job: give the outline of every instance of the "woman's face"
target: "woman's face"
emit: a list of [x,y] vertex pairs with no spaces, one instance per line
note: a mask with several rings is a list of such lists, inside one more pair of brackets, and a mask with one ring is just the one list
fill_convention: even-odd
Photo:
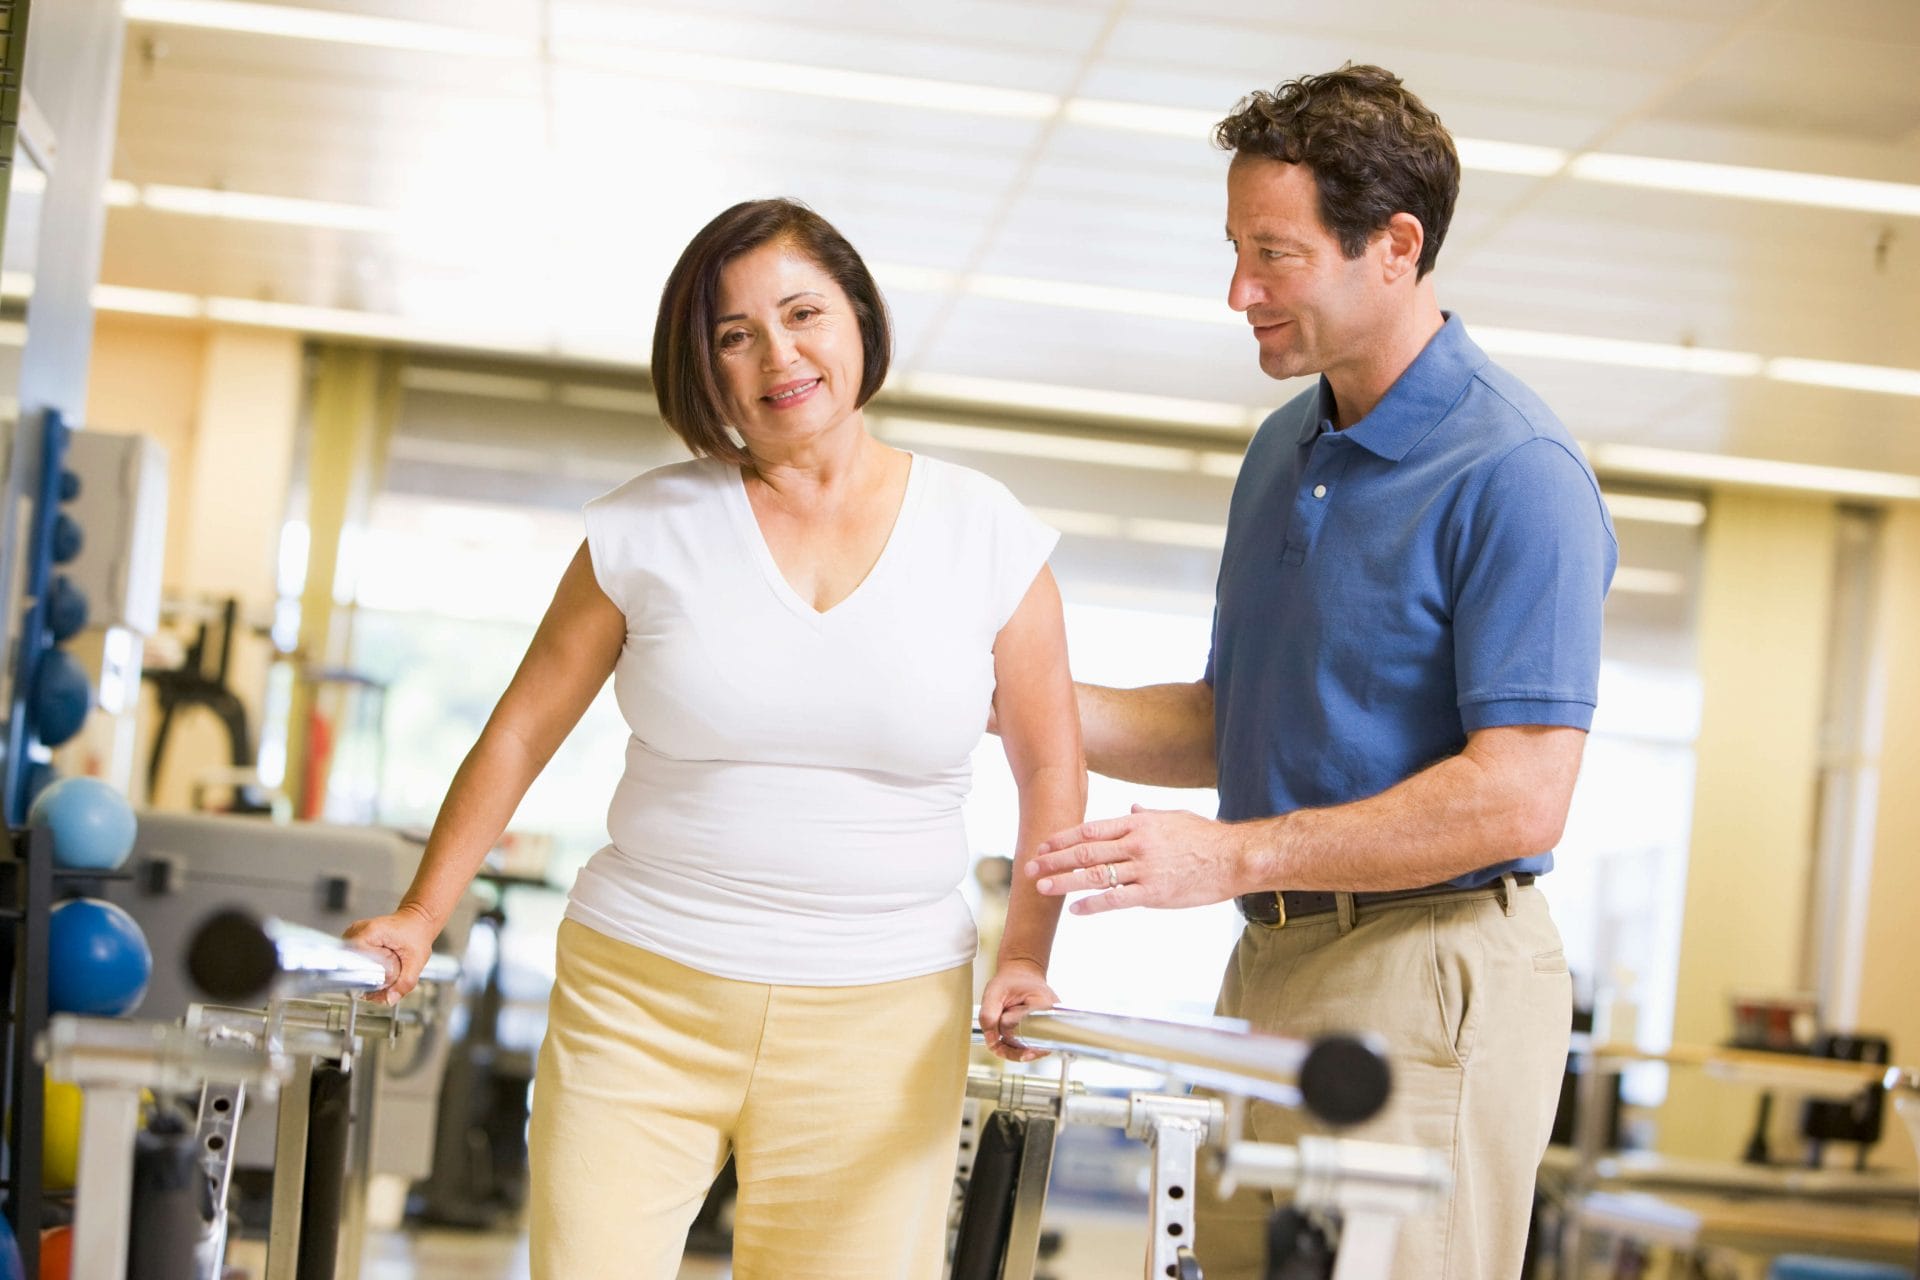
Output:
[[851,301],[826,271],[791,243],[776,240],[739,256],[724,267],[719,278],[713,341],[718,378],[730,419],[753,451],[805,442],[836,427],[855,414],[864,368],[862,334]]

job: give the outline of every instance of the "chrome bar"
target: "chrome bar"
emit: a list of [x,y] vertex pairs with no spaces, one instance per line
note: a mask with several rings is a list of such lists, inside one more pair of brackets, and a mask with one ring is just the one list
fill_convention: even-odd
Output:
[[1383,1045],[1375,1037],[1331,1036],[1309,1041],[1254,1032],[1236,1020],[1183,1023],[1057,1008],[1028,1012],[1007,1021],[1005,1032],[1021,1044],[1114,1062],[1168,1074],[1195,1085],[1306,1110],[1333,1124],[1354,1124],[1371,1117],[1384,1106],[1390,1089],[1390,1073]]
[[[224,1004],[248,1004],[334,993],[367,994],[384,988],[393,977],[391,956],[356,947],[329,933],[274,918],[259,918],[241,910],[217,912],[201,924],[190,945],[187,962],[192,979],[202,990]],[[421,977],[422,984],[448,984],[459,980],[459,960],[437,955],[429,958]]]
[[59,1013],[51,1019],[35,1050],[51,1076],[87,1087],[127,1087],[186,1092],[199,1089],[207,1080],[269,1086],[277,1084],[275,1063],[255,1049],[231,1044],[209,1043],[184,1027]]
[[1304,1135],[1292,1146],[1258,1142],[1232,1142],[1219,1153],[1217,1166],[1224,1195],[1241,1185],[1294,1192],[1294,1199],[1305,1207],[1355,1211],[1363,1209],[1407,1213],[1426,1211],[1441,1204],[1451,1192],[1452,1178],[1446,1157],[1425,1148]]

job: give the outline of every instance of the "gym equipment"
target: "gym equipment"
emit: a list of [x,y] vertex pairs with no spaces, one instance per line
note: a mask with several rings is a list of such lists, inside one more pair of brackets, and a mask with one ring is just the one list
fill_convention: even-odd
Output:
[[69,1280],[72,1264],[72,1229],[69,1225],[44,1229],[39,1244],[38,1280]]
[[[324,946],[337,949],[339,934],[355,920],[387,911],[400,899],[419,861],[420,845],[390,830],[300,823],[274,824],[239,816],[142,811],[124,878],[102,886],[99,895],[122,906],[139,922],[157,957],[186,957],[213,914],[231,909],[261,921],[303,925],[320,932]],[[419,1046],[427,1058],[405,1074],[396,1058],[379,1083],[380,1124],[373,1136],[372,1169],[413,1181],[429,1175],[445,1064],[451,1043],[446,1036],[437,1036]],[[169,1022],[183,1017],[197,1003],[265,1005],[269,994],[209,991],[184,964],[174,961],[157,966],[140,1016]],[[273,1114],[268,1110],[243,1116],[234,1135],[236,1179],[243,1194],[265,1193],[266,1173],[275,1163]],[[477,893],[466,896],[446,926],[441,946],[458,955],[463,949],[482,899]],[[460,994],[450,985],[438,985],[420,999],[434,1002],[436,1018],[448,1018]]]
[[[1573,1040],[1580,1099],[1573,1152],[1551,1152],[1541,1171],[1542,1204],[1558,1219],[1554,1250],[1558,1276],[1580,1276],[1591,1232],[1637,1232],[1676,1247],[1691,1248],[1723,1218],[1744,1236],[1764,1236],[1783,1227],[1799,1242],[1844,1227],[1850,1244],[1884,1248],[1883,1235],[1897,1236],[1899,1251],[1911,1255],[1912,1206],[1920,1196],[1915,1180],[1848,1170],[1679,1160],[1648,1153],[1607,1154],[1602,1100],[1624,1067],[1647,1061],[1696,1070],[1728,1082],[1840,1100],[1843,1112],[1858,1104],[1868,1091],[1892,1104],[1920,1150],[1920,1071],[1871,1061],[1748,1048],[1678,1044],[1661,1051],[1642,1050],[1634,1044],[1602,1043],[1576,1033]],[[1655,1193],[1688,1198],[1691,1207],[1680,1209]]]
[[84,629],[88,621],[89,603],[85,594],[67,575],[54,576],[47,601],[47,626],[55,642],[64,642]]
[[63,511],[54,517],[51,546],[53,563],[65,564],[77,558],[84,547],[84,533],[79,523]]
[[24,1280],[24,1272],[19,1250],[10,1227],[4,1217],[0,1217],[0,1280]]
[[[499,1032],[505,998],[502,983],[508,891],[517,887],[552,891],[546,880],[483,869],[477,878],[493,884],[499,896],[475,921],[475,946],[468,950],[468,964],[485,974],[479,991],[472,996],[464,1033],[450,1048],[436,1115],[431,1173],[412,1188],[407,1213],[414,1220],[479,1229],[496,1227],[516,1219],[526,1200],[528,1171],[527,1137],[529,1086],[533,1076],[533,1054],[501,1042]],[[688,1229],[688,1253],[730,1254],[732,1236],[722,1214],[736,1187],[730,1159]]]
[[44,1083],[43,1132],[41,1183],[47,1189],[68,1189],[75,1185],[82,1115],[82,1093],[75,1085],[49,1079]]
[[153,969],[152,953],[137,922],[119,906],[98,899],[81,898],[64,901],[54,907],[49,918],[49,1011],[115,1016],[131,1013],[144,998]]
[[92,684],[85,670],[73,656],[61,649],[51,648],[42,654],[35,668],[29,700],[29,706],[40,741],[50,747],[62,745],[79,732],[92,706]]
[[[226,1203],[235,1153],[234,1135],[250,1087],[278,1101],[274,1202],[268,1245],[266,1280],[333,1280],[343,1248],[351,1259],[359,1257],[375,1095],[383,1053],[404,1036],[424,1041],[438,1031],[432,1004],[425,999],[372,1007],[356,998],[385,984],[388,974],[381,961],[316,932],[270,920],[256,922],[253,945],[237,950],[234,990],[249,984],[259,954],[273,954],[281,968],[264,984],[272,994],[264,1010],[194,1005],[181,1026],[62,1015],[51,1018],[39,1049],[51,1076],[80,1085],[86,1092],[78,1167],[73,1280],[212,1280],[223,1272]],[[145,1084],[164,1092],[199,1090],[201,1102],[194,1130],[162,1112],[143,1134],[138,1129],[138,1099]],[[422,979],[427,993],[458,976],[458,964],[439,957]],[[219,927],[229,940],[240,938],[238,923],[227,917]]]
[[[969,1073],[966,1122],[982,1135],[963,1189],[953,1280],[1032,1280],[1039,1251],[1041,1219],[1057,1130],[1069,1122],[1117,1128],[1149,1146],[1153,1155],[1145,1278],[1203,1279],[1194,1226],[1194,1194],[1202,1149],[1217,1168],[1225,1193],[1238,1184],[1294,1190],[1294,1208],[1310,1214],[1326,1242],[1337,1242],[1336,1280],[1388,1275],[1402,1217],[1423,1211],[1444,1197],[1452,1183],[1445,1160],[1426,1150],[1334,1138],[1304,1138],[1293,1147],[1237,1140],[1245,1099],[1254,1098],[1308,1111],[1334,1124],[1356,1123],[1378,1113],[1390,1092],[1391,1076],[1382,1047],[1370,1037],[1332,1036],[1309,1042],[1250,1032],[1239,1022],[1173,1023],[1067,1009],[1027,1012],[1008,1023],[1009,1038],[1061,1054],[1058,1079],[976,1068]],[[1068,1079],[1075,1055],[1148,1069],[1223,1096],[1191,1096],[1134,1092],[1125,1098],[1085,1094]],[[990,1103],[994,1115],[982,1125],[982,1112]]]
[[[43,413],[40,430],[40,467],[32,498],[32,512],[25,539],[23,598],[28,601],[12,653],[13,667],[4,756],[4,815],[8,825],[17,826],[23,821],[28,802],[27,781],[33,765],[46,762],[49,742],[37,721],[36,674],[53,641],[48,615],[59,508],[63,486],[62,476],[72,434],[58,411],[49,409]],[[37,1242],[30,1237],[26,1249],[31,1254]]]
[[32,801],[28,813],[28,826],[51,829],[55,862],[60,867],[114,870],[123,864],[133,847],[138,829],[134,814],[124,797],[114,787],[96,778],[78,777],[55,780]]

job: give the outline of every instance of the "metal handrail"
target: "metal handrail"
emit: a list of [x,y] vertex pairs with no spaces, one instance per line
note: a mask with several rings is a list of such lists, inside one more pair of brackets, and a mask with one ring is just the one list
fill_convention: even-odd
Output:
[[1064,1008],[1020,1012],[1006,1019],[1002,1031],[1020,1044],[1161,1072],[1202,1087],[1304,1109],[1330,1124],[1356,1124],[1380,1112],[1391,1090],[1391,1075],[1383,1043],[1373,1036],[1334,1035],[1305,1040],[1255,1032],[1237,1020],[1215,1019],[1204,1022],[1174,1022]]

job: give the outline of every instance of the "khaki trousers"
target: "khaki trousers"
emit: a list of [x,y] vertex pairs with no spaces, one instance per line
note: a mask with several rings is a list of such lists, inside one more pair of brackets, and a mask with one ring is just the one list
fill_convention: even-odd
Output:
[[[1276,928],[1249,924],[1229,962],[1216,1010],[1270,1032],[1305,1037],[1336,1031],[1378,1031],[1390,1046],[1395,1091],[1383,1115],[1339,1136],[1422,1146],[1446,1155],[1454,1176],[1454,1194],[1445,1209],[1403,1222],[1393,1280],[1512,1280],[1521,1273],[1537,1166],[1547,1145],[1570,1040],[1571,992],[1561,940],[1540,894],[1529,886],[1358,908],[1343,894],[1341,911]],[[1244,1190],[1222,1202],[1204,1177],[1196,1205],[1195,1250],[1209,1280],[1264,1280],[1266,1221],[1275,1201],[1268,1193]],[[1303,1113],[1256,1102],[1247,1113],[1254,1138],[1286,1143],[1304,1132],[1323,1132]]]
[[739,982],[696,971],[568,920],[560,927],[548,1032],[539,1055],[531,1121],[531,1269],[534,1280],[673,1280],[679,1270],[686,1232],[730,1150],[741,1184],[734,1219],[735,1280],[936,1280],[942,1265],[966,1074],[971,993],[969,966],[903,981],[847,988],[792,987]]

